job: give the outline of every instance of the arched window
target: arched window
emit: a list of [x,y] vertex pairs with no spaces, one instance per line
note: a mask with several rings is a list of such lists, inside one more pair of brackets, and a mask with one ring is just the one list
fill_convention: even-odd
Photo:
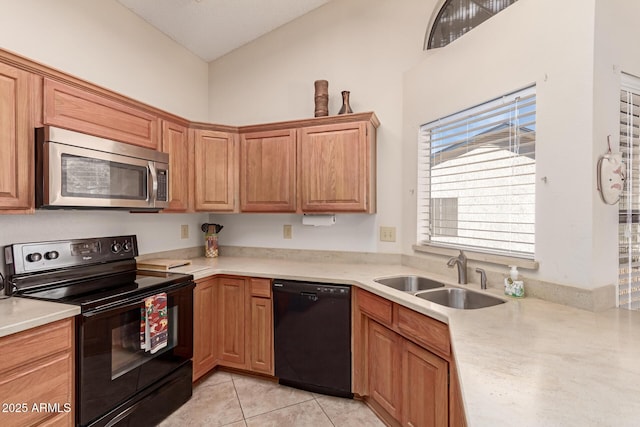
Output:
[[440,9],[434,14],[426,34],[424,50],[443,47],[452,42],[491,17],[517,1],[518,0],[445,0]]

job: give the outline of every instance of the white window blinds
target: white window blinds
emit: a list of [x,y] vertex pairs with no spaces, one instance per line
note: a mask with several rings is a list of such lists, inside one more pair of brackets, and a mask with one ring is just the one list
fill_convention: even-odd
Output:
[[535,246],[535,150],[536,104],[535,87],[531,87],[421,126],[418,147],[418,222],[417,237],[418,243],[469,249],[533,259]]
[[640,117],[640,79],[622,74],[622,88],[620,94],[620,150],[627,168],[627,175],[624,189],[619,202],[619,277],[618,284],[619,306],[625,308],[633,310],[640,310],[640,176],[639,172],[640,160]]

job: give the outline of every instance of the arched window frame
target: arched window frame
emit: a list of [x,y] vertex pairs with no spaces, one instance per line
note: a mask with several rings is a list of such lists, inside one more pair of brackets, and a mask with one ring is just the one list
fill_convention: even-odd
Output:
[[[434,47],[430,47],[431,41],[437,26],[440,22],[440,19],[448,5],[455,0],[439,0],[430,19],[425,36],[423,47],[423,50],[426,50],[443,47],[475,28],[474,26],[465,31],[454,39],[449,41],[446,45]],[[513,0],[513,2],[505,6],[501,9],[495,12],[491,11],[492,15],[493,16],[519,0]],[[472,0],[468,0],[479,5],[478,6],[487,10],[476,1]],[[486,19],[478,24],[476,26],[481,24],[486,21]]]

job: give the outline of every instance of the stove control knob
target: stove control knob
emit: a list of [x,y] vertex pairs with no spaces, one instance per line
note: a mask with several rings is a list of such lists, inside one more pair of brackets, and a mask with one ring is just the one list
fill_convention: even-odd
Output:
[[37,253],[32,253],[26,256],[27,261],[32,262],[37,262],[41,260],[42,259],[42,255],[41,254],[36,252]]
[[123,250],[126,252],[130,252],[132,249],[132,243],[128,241],[125,241],[124,245],[123,243]]
[[122,249],[122,244],[118,243],[119,242],[114,242],[111,246],[111,251],[114,253],[119,253]]
[[51,251],[46,253],[45,253],[44,257],[48,260],[54,260],[58,258],[59,258],[59,252],[55,251]]

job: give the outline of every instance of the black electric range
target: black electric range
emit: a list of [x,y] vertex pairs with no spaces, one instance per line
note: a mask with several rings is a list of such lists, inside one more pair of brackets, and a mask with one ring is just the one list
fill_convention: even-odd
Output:
[[[129,425],[155,425],[189,399],[191,395],[193,338],[193,290],[195,286],[192,275],[178,273],[137,270],[135,258],[138,254],[136,235],[13,244],[4,248],[8,275],[5,284],[5,294],[14,296],[76,305],[80,306],[81,313],[76,319],[76,424],[82,426]],[[142,336],[141,324],[145,324],[145,310],[156,297],[167,303],[162,306],[166,329],[162,349],[152,352],[141,344]]]

